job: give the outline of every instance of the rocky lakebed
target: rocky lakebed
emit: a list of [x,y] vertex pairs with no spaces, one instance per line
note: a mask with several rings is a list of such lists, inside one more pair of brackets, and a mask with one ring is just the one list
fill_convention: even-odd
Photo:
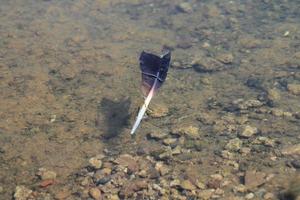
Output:
[[[294,0],[229,1],[211,0],[86,0],[51,0],[35,1],[1,0],[0,15],[0,200],[102,200],[141,199],[208,200],[212,199],[237,200],[300,200],[300,3]],[[140,74],[138,57],[142,50],[158,53],[164,48],[172,52],[171,66],[165,82],[153,99],[145,117],[133,137],[129,134],[143,99],[140,90]]]

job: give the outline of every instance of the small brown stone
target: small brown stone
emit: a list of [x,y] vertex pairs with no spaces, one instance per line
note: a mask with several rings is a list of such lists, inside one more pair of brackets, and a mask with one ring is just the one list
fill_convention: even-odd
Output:
[[134,157],[128,154],[122,154],[124,155],[120,155],[114,162],[124,167],[127,167],[130,173],[133,172],[134,172],[138,171],[139,167],[137,162],[134,158]]
[[71,195],[71,191],[67,189],[64,189],[55,194],[55,199],[59,200],[63,200],[67,198]]
[[120,196],[121,198],[125,198],[126,199],[130,197],[135,193],[139,191],[147,188],[148,186],[147,182],[144,180],[134,180],[129,182],[125,185],[123,187],[120,192]]
[[47,179],[49,180],[44,180],[39,184],[41,188],[42,186],[43,188],[51,185],[55,183],[56,182],[52,179]]
[[287,87],[289,92],[295,95],[300,95],[300,84],[288,84],[288,86]]
[[245,172],[244,181],[245,181],[245,185],[248,189],[252,189],[262,185],[265,183],[266,179],[265,180],[266,174],[262,172],[252,171],[254,170],[250,170]]
[[225,53],[217,55],[216,59],[221,62],[225,64],[229,64],[232,63],[234,58],[232,54],[230,53]]
[[216,189],[220,187],[221,183],[221,181],[217,179],[210,179],[207,183],[207,187],[209,188]]
[[196,186],[192,184],[189,180],[185,180],[180,183],[180,187],[183,189],[192,191],[196,189]]
[[95,200],[101,200],[102,198],[101,191],[97,188],[91,188],[89,191],[89,195]]
[[300,155],[300,144],[297,144],[293,145],[289,145],[284,148],[281,150],[282,154],[287,155]]

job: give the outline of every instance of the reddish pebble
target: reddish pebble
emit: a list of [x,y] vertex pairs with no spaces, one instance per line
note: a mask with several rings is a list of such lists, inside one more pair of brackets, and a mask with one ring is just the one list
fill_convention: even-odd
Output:
[[54,180],[50,179],[46,180],[45,180],[40,183],[40,187],[44,187],[42,188],[47,187],[51,185],[54,184]]

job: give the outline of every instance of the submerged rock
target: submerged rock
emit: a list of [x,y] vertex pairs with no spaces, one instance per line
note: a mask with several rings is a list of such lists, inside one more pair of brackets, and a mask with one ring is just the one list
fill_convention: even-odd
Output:
[[252,170],[250,170],[245,172],[244,181],[245,181],[245,185],[248,189],[252,189],[264,184],[266,181],[265,176],[266,178],[266,174],[263,172],[259,172]]
[[300,84],[288,84],[287,88],[289,92],[295,95],[300,95]]
[[281,153],[284,155],[300,155],[300,144],[294,144],[296,145],[292,145],[290,146],[291,145],[284,147],[281,151]]
[[187,125],[189,126],[176,127],[172,128],[172,134],[183,136],[184,135],[188,136],[192,138],[198,138],[199,136],[199,128],[195,126],[191,125]]
[[155,129],[154,130],[152,129],[150,133],[147,134],[148,137],[152,139],[158,140],[165,139],[168,135],[168,134],[158,129],[159,130]]
[[102,163],[101,159],[104,157],[102,155],[98,155],[98,156],[93,157],[89,159],[89,162],[90,166],[96,169],[100,169],[102,167]]
[[232,63],[234,58],[232,54],[230,53],[225,53],[221,54],[218,54],[216,57],[217,60],[225,64],[230,64]]
[[191,13],[193,10],[192,5],[188,2],[184,2],[180,3],[177,7],[180,11],[187,13]]
[[148,188],[148,183],[144,180],[134,180],[129,182],[125,185],[123,187],[120,192],[120,194],[119,194],[121,198],[125,198],[126,199],[130,197],[135,193],[141,190]]
[[182,189],[192,191],[196,189],[196,186],[191,183],[191,181],[187,180],[182,180],[184,181],[180,182],[180,185],[179,185]]
[[167,138],[163,140],[163,144],[167,145],[171,145],[176,143],[177,141],[177,139],[175,138]]
[[273,139],[267,137],[259,136],[261,137],[257,137],[252,143],[253,144],[261,144],[265,146],[272,147],[274,147],[276,143],[277,142]]
[[198,196],[200,199],[207,200],[211,198],[215,191],[214,189],[205,189],[207,190],[203,190],[198,193]]
[[191,64],[196,71],[201,72],[213,72],[218,71],[226,69],[225,68],[224,64],[217,60],[213,58],[205,56],[201,56],[196,58],[191,62]]
[[225,149],[233,151],[239,151],[237,150],[241,149],[243,143],[242,140],[241,140],[237,138],[233,139],[232,139],[226,144]]
[[89,191],[89,195],[95,200],[101,200],[102,198],[101,191],[97,188],[91,188]]
[[258,133],[258,129],[255,127],[251,127],[253,126],[246,125],[244,129],[240,134],[239,132],[239,136],[243,137],[248,138]]
[[139,167],[139,166],[135,158],[132,156],[128,154],[122,154],[124,155],[120,155],[114,162],[119,165],[125,168],[127,167],[130,172],[134,172],[138,171]]
[[44,180],[55,179],[57,175],[56,172],[48,170],[44,168],[40,168],[37,174],[41,179],[42,180]]
[[269,99],[273,101],[279,100],[281,97],[281,96],[278,90],[276,89],[270,89],[267,91],[268,99]]
[[32,194],[33,192],[33,191],[29,189],[24,186],[17,186],[15,190],[14,197],[15,200],[28,200]]
[[162,176],[166,175],[170,170],[167,165],[163,164],[163,162],[157,162],[155,166],[155,168],[160,174]]

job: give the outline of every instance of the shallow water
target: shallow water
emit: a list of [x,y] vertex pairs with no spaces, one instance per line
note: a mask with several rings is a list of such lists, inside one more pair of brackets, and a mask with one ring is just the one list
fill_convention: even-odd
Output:
[[[205,183],[212,174],[218,173],[232,182],[231,186],[223,188],[224,194],[219,195],[219,199],[238,197],[242,199],[249,193],[253,193],[257,199],[263,198],[259,192],[272,193],[276,197],[288,189],[288,185],[299,172],[299,152],[286,154],[286,148],[300,143],[300,39],[300,4],[294,0],[276,1],[187,1],[166,1],[114,0],[110,1],[94,0],[83,1],[77,0],[14,1],[2,0],[0,7],[0,193],[0,199],[12,199],[17,186],[23,185],[35,192],[34,199],[54,198],[64,187],[73,192],[65,198],[88,198],[76,190],[78,184],[74,176],[88,165],[88,159],[98,154],[113,158],[125,153],[136,156],[141,148],[157,146],[163,151],[178,145],[183,151],[164,162],[169,166],[172,172],[168,180],[196,176]],[[135,138],[131,138],[129,132],[143,98],[140,91],[140,77],[138,63],[138,55],[143,49],[158,53],[164,48],[170,49],[172,53],[172,64],[167,80],[151,103],[152,108],[160,106],[167,110],[167,114],[161,117],[149,117],[142,121]],[[233,192],[233,187],[243,183],[243,173],[254,169],[273,176],[272,180],[246,192]],[[57,172],[56,184],[43,188],[39,186],[41,180],[36,175],[40,167]],[[162,140],[151,140],[146,136],[151,132],[161,132],[179,140],[176,144],[164,145]],[[179,127],[197,127],[197,139],[186,136],[174,136],[170,133]],[[250,137],[240,136],[246,125],[257,128],[257,132]],[[231,148],[226,145],[234,138],[238,138],[243,142],[239,148]],[[178,190],[182,198],[195,195],[184,190]],[[222,157],[226,149],[235,158],[229,159]],[[140,158],[147,158],[147,154],[139,154]],[[242,148],[251,150],[244,155]]]

